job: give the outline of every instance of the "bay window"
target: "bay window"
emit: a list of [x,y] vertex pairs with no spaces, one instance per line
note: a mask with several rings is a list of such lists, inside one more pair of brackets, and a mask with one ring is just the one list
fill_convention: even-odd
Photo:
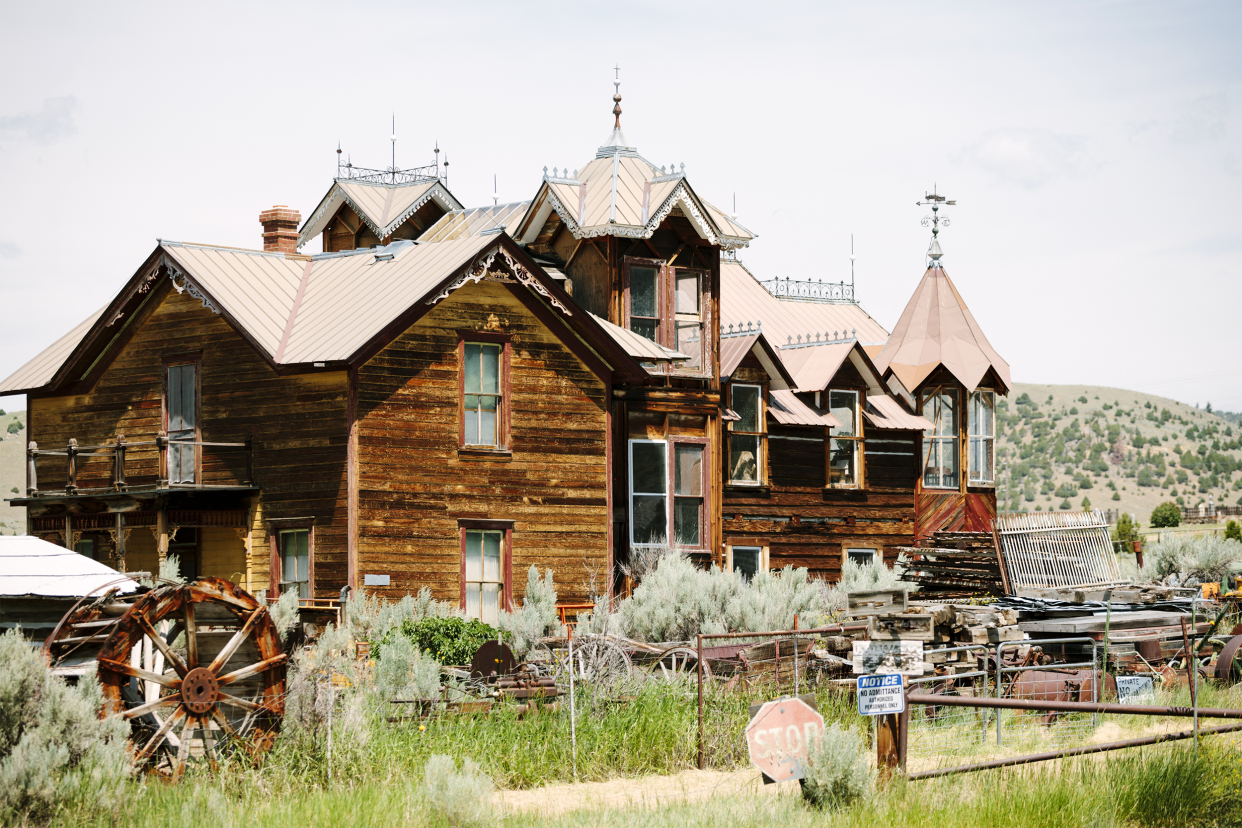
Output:
[[764,451],[766,435],[763,395],[763,386],[735,383],[730,386],[730,408],[739,418],[729,423],[729,483],[733,485],[762,485],[764,478]]
[[708,545],[706,503],[707,481],[706,440],[684,439],[666,440],[632,439],[629,443],[630,544],[636,546],[661,546],[671,544],[698,549]]
[[828,390],[830,412],[842,425],[833,429],[830,440],[828,481],[830,486],[847,487],[857,487],[860,483],[858,476],[860,435],[859,422],[859,392],[847,390]]
[[708,271],[700,269],[671,266],[657,260],[627,258],[625,266],[626,279],[625,324],[630,330],[656,343],[687,355],[689,359],[675,364],[668,370],[676,374],[703,376],[711,374],[710,349],[706,348],[710,283]]
[[970,393],[968,413],[968,433],[969,483],[992,485],[995,481],[994,466],[995,417],[995,392],[989,389],[978,389]]
[[934,425],[932,429],[925,431],[923,445],[923,485],[929,488],[959,489],[958,408],[958,398],[956,390],[951,388],[936,388],[923,392],[922,415]]

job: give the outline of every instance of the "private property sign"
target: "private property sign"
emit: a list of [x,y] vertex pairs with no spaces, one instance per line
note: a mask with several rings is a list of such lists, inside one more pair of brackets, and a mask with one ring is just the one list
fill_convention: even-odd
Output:
[[779,782],[803,778],[808,747],[824,735],[824,722],[823,717],[802,700],[795,697],[766,702],[751,720],[745,732],[751,761],[767,778]]
[[905,698],[902,674],[887,674],[885,675],[867,675],[858,677],[857,692],[858,711],[862,715],[901,714],[905,709]]

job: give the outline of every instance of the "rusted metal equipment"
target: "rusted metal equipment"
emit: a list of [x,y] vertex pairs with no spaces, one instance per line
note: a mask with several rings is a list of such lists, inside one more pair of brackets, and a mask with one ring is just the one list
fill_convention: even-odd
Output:
[[257,761],[273,744],[283,719],[287,655],[265,606],[232,583],[219,578],[203,578],[188,584],[168,584],[148,591],[126,606],[109,599],[81,605],[68,614],[45,644],[54,669],[84,671],[94,661],[108,709],[130,722],[136,760],[159,772],[179,779],[190,761],[206,761],[214,769],[225,754],[238,749]]
[[[919,693],[910,693],[907,700],[912,704],[916,704],[1023,710],[1041,710],[1088,713],[1107,713],[1180,717],[1193,717],[1194,708],[1165,706],[1121,704],[1100,702],[1083,702],[982,697],[948,696]],[[1198,716],[1207,718],[1242,719],[1242,709],[1216,708],[1198,708]]]
[[1218,657],[1215,668],[1215,676],[1218,680],[1229,683],[1242,682],[1242,635],[1236,635],[1227,642]]

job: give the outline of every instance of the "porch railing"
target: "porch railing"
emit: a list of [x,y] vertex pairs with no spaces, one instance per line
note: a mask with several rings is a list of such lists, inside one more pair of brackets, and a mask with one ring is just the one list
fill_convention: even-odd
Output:
[[[217,442],[171,439],[161,431],[154,440],[130,442],[121,434],[114,441],[95,445],[82,445],[73,437],[62,449],[41,449],[35,441],[28,443],[26,494],[32,496],[95,494],[143,489],[197,489],[230,488],[253,485],[253,438],[248,435],[243,442]],[[190,447],[195,454],[193,481],[170,480],[169,447]],[[51,462],[46,458],[65,458],[60,462]],[[62,479],[57,473],[57,466],[65,472]]]

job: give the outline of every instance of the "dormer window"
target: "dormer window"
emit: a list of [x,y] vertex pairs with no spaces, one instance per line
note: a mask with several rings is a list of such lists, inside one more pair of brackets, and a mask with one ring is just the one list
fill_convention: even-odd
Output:
[[711,373],[710,349],[705,349],[710,286],[709,273],[703,269],[669,266],[658,260],[626,258],[626,284],[623,305],[624,325],[634,332],[656,343],[684,354],[690,358],[674,365],[670,370],[681,375],[703,376]]
[[858,475],[860,434],[859,423],[859,392],[851,390],[828,390],[830,413],[842,424],[833,430],[830,442],[829,485],[837,487],[855,487],[859,485]]
[[958,396],[955,388],[931,388],[922,394],[922,415],[933,424],[933,428],[924,432],[923,483],[927,488],[959,489],[958,417]]

